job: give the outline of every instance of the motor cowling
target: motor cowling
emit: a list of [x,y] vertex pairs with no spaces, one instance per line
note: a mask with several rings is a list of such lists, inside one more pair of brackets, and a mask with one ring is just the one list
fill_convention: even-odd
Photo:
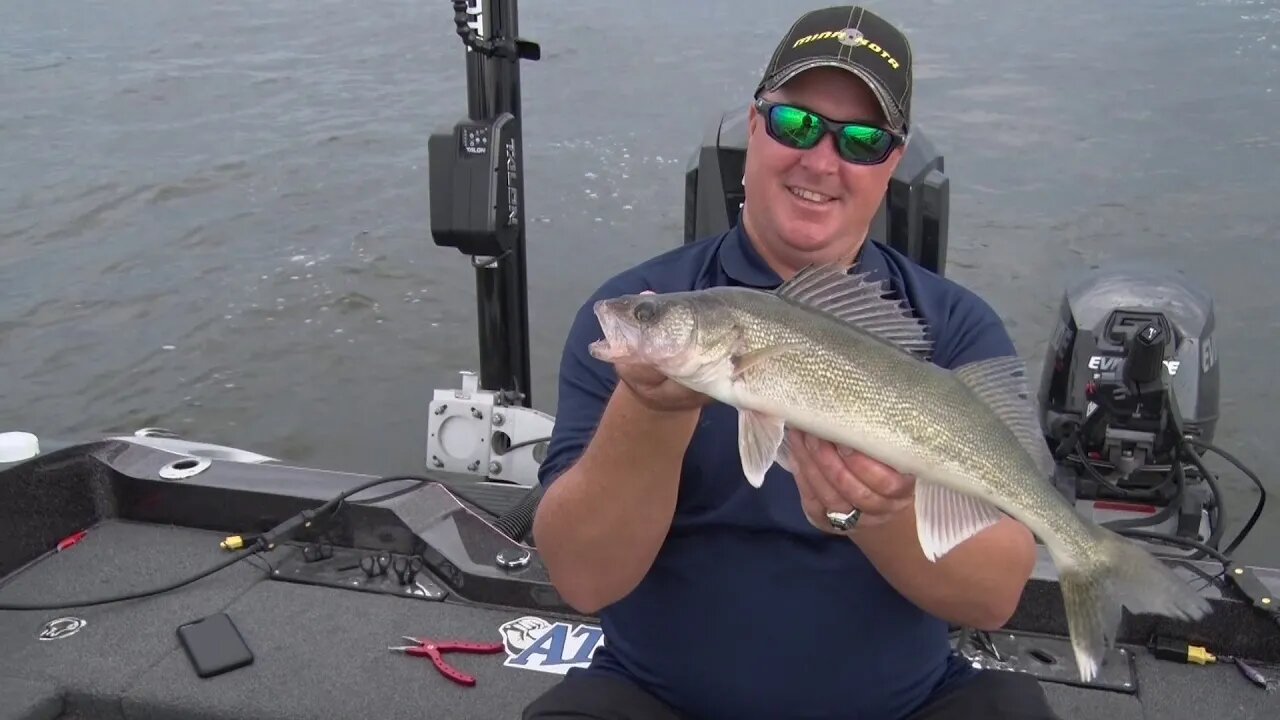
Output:
[[[1219,369],[1214,341],[1215,319],[1212,299],[1181,276],[1146,268],[1113,268],[1093,272],[1064,292],[1058,317],[1046,352],[1038,396],[1043,428],[1052,448],[1078,439],[1088,455],[1115,465],[1130,462],[1130,470],[1140,470],[1144,464],[1168,463],[1176,444],[1163,435],[1170,425],[1181,435],[1212,441],[1219,413]],[[1078,431],[1100,407],[1107,409],[1106,418],[1085,434]],[[1127,459],[1121,455],[1137,446],[1145,456]]]

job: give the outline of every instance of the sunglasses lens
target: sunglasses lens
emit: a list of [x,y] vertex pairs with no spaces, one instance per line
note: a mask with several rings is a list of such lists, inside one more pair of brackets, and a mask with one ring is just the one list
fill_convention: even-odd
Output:
[[849,159],[854,162],[861,162],[874,161],[883,157],[892,147],[893,137],[885,131],[877,128],[861,126],[846,126],[841,134],[841,151]]
[[[822,119],[812,112],[793,106],[777,104],[770,107],[767,114],[769,134],[780,142],[790,147],[807,150],[815,146],[821,139],[825,131]],[[838,146],[841,154],[848,162],[867,164],[877,163],[884,159],[895,144],[894,136],[882,129],[860,125],[845,125],[840,129]]]
[[779,141],[796,148],[806,149],[814,146],[822,136],[823,130],[821,122],[817,116],[795,107],[777,105],[772,107],[769,113],[769,123],[774,135]]

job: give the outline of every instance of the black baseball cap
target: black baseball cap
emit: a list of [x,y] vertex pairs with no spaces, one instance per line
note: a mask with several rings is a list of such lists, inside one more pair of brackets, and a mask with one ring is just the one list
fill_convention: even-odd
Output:
[[820,66],[838,67],[853,73],[869,85],[880,103],[891,128],[905,134],[909,126],[912,79],[912,55],[909,43],[902,31],[881,17],[860,6],[834,6],[807,12],[798,18],[776,48],[756,91],[756,95],[776,89],[803,71]]

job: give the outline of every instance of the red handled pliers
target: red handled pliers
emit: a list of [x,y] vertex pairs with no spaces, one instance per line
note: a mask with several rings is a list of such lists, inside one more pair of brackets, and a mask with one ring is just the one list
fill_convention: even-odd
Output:
[[415,644],[414,645],[389,647],[389,650],[401,652],[417,657],[429,657],[437,669],[445,676],[457,683],[468,686],[474,686],[477,679],[450,666],[443,658],[444,652],[457,652],[481,654],[491,654],[500,652],[505,648],[501,643],[437,642],[406,636],[402,638]]

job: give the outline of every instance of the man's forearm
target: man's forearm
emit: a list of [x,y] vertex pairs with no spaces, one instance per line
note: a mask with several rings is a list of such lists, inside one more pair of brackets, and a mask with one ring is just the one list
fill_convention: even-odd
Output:
[[593,612],[629,593],[649,569],[669,530],[674,515],[682,460],[699,418],[699,409],[658,413],[642,405],[624,383],[619,383],[605,410],[593,438],[580,459],[551,484],[540,503],[533,527],[538,546],[554,585],[568,603],[583,612]]
[[1034,566],[1036,555],[1034,537],[1022,524],[1006,517],[955,547],[935,562],[925,557],[918,541],[914,509],[908,509],[883,525],[856,530],[854,539],[883,577],[901,593],[927,612],[955,624],[990,630],[999,628],[1011,618]]

